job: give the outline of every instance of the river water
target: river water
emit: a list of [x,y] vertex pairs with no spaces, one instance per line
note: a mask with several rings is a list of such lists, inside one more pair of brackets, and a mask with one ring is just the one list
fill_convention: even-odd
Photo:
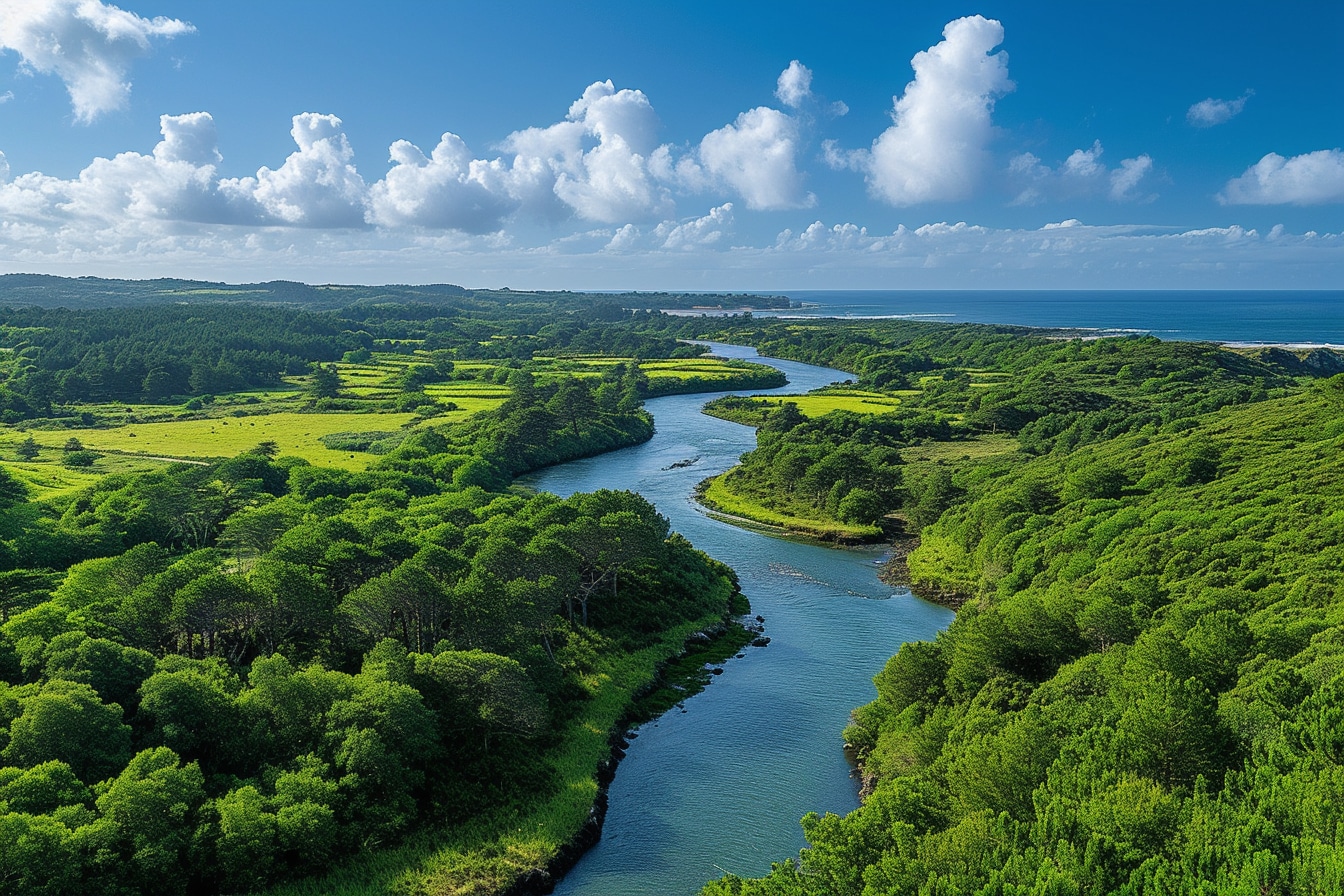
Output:
[[[874,573],[885,552],[880,548],[839,549],[781,539],[725,524],[705,514],[691,498],[698,481],[726,470],[755,445],[754,429],[700,414],[706,395],[660,397],[647,403],[658,431],[647,444],[550,468],[521,481],[562,496],[606,487],[643,493],[697,547],[734,568],[755,613],[766,617],[767,648],[745,648],[743,658],[730,660],[706,690],[639,730],[612,783],[602,839],[557,886],[559,896],[688,896],[724,872],[758,876],[805,845],[798,820],[809,811],[845,813],[858,806],[857,783],[843,754],[841,733],[851,709],[875,697],[871,679],[904,641],[930,638],[952,621],[952,612],[880,583]],[[803,392],[850,376],[841,371],[757,357],[754,349],[716,344],[715,354],[762,361],[782,369],[791,381],[777,393]],[[669,466],[698,456],[696,463],[676,470]]]

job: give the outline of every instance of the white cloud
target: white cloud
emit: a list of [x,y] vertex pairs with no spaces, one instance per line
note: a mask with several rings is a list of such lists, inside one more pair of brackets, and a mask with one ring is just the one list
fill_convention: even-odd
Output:
[[237,223],[257,221],[260,213],[245,196],[240,200],[220,194],[215,177],[219,156],[214,121],[208,113],[160,117],[162,139],[149,155],[132,152],[121,153],[111,158],[96,158],[74,179],[64,180],[32,172],[0,187],[0,214],[24,221],[89,221],[91,226],[128,226],[137,219],[206,223]]
[[144,18],[98,0],[10,0],[0,5],[0,49],[17,51],[25,69],[42,74],[55,74],[64,81],[78,121],[89,123],[102,113],[124,107],[132,87],[126,76],[133,60],[149,52],[151,38],[169,38],[195,31],[189,23],[164,17]]
[[1240,176],[1229,181],[1217,198],[1222,204],[1284,204],[1305,205],[1344,202],[1344,152],[1337,148],[1312,152],[1288,158],[1270,152]]
[[[1119,168],[1110,172],[1110,198],[1117,201],[1139,199],[1135,192],[1139,186],[1152,171],[1153,162],[1150,156],[1144,154],[1138,157],[1122,160]],[[1141,198],[1148,199],[1154,198],[1151,194]]]
[[795,59],[789,65],[778,77],[775,95],[784,105],[793,108],[799,107],[811,94],[812,71]]
[[692,156],[680,159],[673,167],[668,147],[661,148],[655,159],[655,169],[661,176],[693,191],[724,189],[735,192],[751,210],[774,210],[805,207],[815,204],[815,197],[804,189],[804,177],[797,167],[797,157],[801,142],[798,123],[793,117],[770,107],[758,107],[739,114],[736,121],[705,135]]
[[616,89],[610,80],[591,84],[580,99],[573,103],[565,120],[544,128],[530,128],[513,133],[502,143],[505,150],[514,154],[508,177],[508,189],[515,198],[533,211],[559,216],[556,200],[564,204],[564,213],[573,213],[584,219],[610,223],[646,219],[671,212],[671,200],[650,174],[649,161],[659,124],[656,114],[642,90]]
[[407,225],[460,230],[471,233],[482,233],[498,230],[504,219],[519,203],[508,194],[506,183],[508,172],[501,161],[475,160],[464,142],[455,134],[445,132],[428,159],[419,148],[405,140],[396,141],[390,148],[390,161],[395,165],[385,177],[370,188],[370,220],[377,225],[392,227]]
[[654,236],[663,249],[676,250],[690,250],[719,244],[730,231],[733,224],[733,204],[730,202],[711,209],[707,215],[678,224],[671,222],[665,222],[655,229]]
[[298,148],[277,171],[262,167],[255,177],[218,179],[217,166],[221,162],[214,119],[206,112],[160,117],[162,139],[149,155],[126,151],[111,158],[95,158],[76,178],[64,180],[33,172],[0,187],[0,213],[26,220],[88,221],[90,226],[129,226],[136,220],[155,220],[178,223],[280,225],[331,228],[363,226],[367,188],[353,165],[353,155],[337,117],[310,113],[294,116],[292,133]]
[[1052,201],[1086,198],[1103,194],[1115,201],[1151,201],[1157,195],[1139,191],[1153,173],[1153,160],[1146,154],[1122,160],[1116,169],[1108,169],[1101,159],[1104,150],[1098,139],[1089,149],[1076,149],[1056,169],[1046,165],[1032,153],[1023,153],[1011,159],[1008,170],[1009,180],[1018,192],[1013,204],[1026,205]]
[[1207,98],[1190,106],[1187,112],[1187,122],[1192,126],[1204,128],[1215,126],[1224,123],[1239,114],[1254,91],[1249,90],[1240,97],[1232,100]]
[[624,255],[644,253],[678,252],[685,253],[719,247],[731,232],[734,223],[733,204],[729,202],[713,208],[704,216],[681,220],[666,220],[646,231],[633,224],[627,224],[608,234],[602,251],[609,254]]
[[0,184],[4,184],[8,180],[10,171],[10,166],[4,153],[0,151]]
[[277,223],[313,227],[355,227],[364,225],[367,187],[354,166],[354,154],[338,117],[319,113],[303,113],[293,116],[291,134],[298,148],[279,169],[260,168],[256,176],[221,181],[219,186],[222,193],[238,201],[255,200],[266,216]]
[[977,15],[952,21],[943,29],[944,41],[914,56],[911,63],[915,76],[895,102],[892,115],[894,123],[876,139],[870,149],[844,154],[832,147],[827,156],[833,165],[847,165],[865,173],[872,195],[895,206],[904,206],[936,200],[956,200],[970,197],[987,162],[986,146],[992,135],[991,113],[996,99],[1015,87],[1008,77],[1006,52],[989,55],[1004,39],[1002,24]]
[[7,91],[3,94],[0,94],[0,106],[14,99],[14,95],[12,91]]
[[[756,246],[729,239],[712,211],[704,217],[639,231],[638,225],[572,234],[549,241],[520,242],[502,233],[473,237],[458,232],[376,228],[329,230],[287,227],[184,227],[176,222],[128,217],[92,226],[86,221],[64,220],[31,222],[0,214],[0,271],[136,277],[185,276],[241,282],[281,277],[316,282],[454,282],[466,285],[526,288],[686,290],[780,290],[814,288],[1065,288],[1108,289],[1121,282],[1128,288],[1332,288],[1344,263],[1344,233],[1288,233],[1281,227],[1265,233],[1233,224],[1182,231],[1133,225],[1098,227],[1070,221],[1034,229],[995,229],[964,222],[940,222],[879,233],[848,221],[828,225],[819,221]],[[686,241],[667,246],[677,227]],[[909,311],[937,311],[937,307],[915,307]]]

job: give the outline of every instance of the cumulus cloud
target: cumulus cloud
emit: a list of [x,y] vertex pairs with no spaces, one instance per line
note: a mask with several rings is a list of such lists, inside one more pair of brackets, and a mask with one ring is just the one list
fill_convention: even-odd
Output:
[[1008,76],[1006,52],[989,53],[1004,40],[1002,24],[978,15],[951,21],[943,31],[944,41],[915,55],[911,62],[915,77],[894,102],[893,124],[876,139],[870,149],[845,153],[833,144],[827,150],[827,159],[834,167],[851,167],[864,173],[873,196],[898,207],[936,200],[953,200],[969,198],[987,161],[986,146],[992,135],[991,115],[996,99],[1015,88]]
[[634,224],[626,224],[610,234],[602,250],[608,254],[628,254],[673,251],[682,253],[719,247],[732,231],[734,220],[733,203],[729,202],[710,209],[706,215],[682,220],[665,220],[647,231]]
[[573,213],[584,219],[609,223],[645,219],[670,212],[671,200],[650,174],[649,161],[660,122],[643,91],[626,89],[617,91],[610,80],[592,83],[570,107],[565,120],[543,128],[534,127],[512,133],[503,143],[503,149],[513,154],[506,187],[521,204],[535,211],[550,211],[552,216]]
[[672,250],[690,250],[719,244],[731,230],[733,223],[733,204],[730,202],[711,209],[707,215],[681,223],[665,222],[655,229],[654,236],[662,248]]
[[294,116],[292,133],[298,148],[277,171],[262,167],[255,177],[219,179],[217,172],[220,156],[214,119],[205,111],[160,118],[161,140],[149,154],[127,152],[94,160],[73,179],[63,180],[32,171],[0,187],[0,213],[27,220],[91,221],[116,226],[127,220],[156,220],[187,223],[347,227],[364,225],[366,187],[353,165],[353,154],[336,117],[309,113]]
[[220,160],[214,122],[210,115],[202,112],[176,116],[165,115],[159,120],[162,139],[150,154],[127,152],[108,158],[96,158],[73,179],[65,180],[35,172],[22,175],[0,187],[0,214],[24,221],[88,221],[115,227],[127,221],[152,219],[204,223],[242,223],[256,220],[257,214],[247,201],[239,202],[218,192],[215,166]]
[[778,77],[775,95],[784,105],[793,108],[799,107],[811,94],[812,71],[795,59],[789,65]]
[[279,169],[260,168],[256,176],[220,181],[220,192],[238,201],[252,200],[258,204],[266,217],[283,224],[314,227],[356,227],[364,224],[367,187],[354,166],[354,153],[344,132],[341,119],[331,114],[303,113],[293,116],[291,134],[298,148]]
[[[737,115],[736,121],[706,135],[701,141],[698,152],[699,164],[703,169],[705,180],[733,191],[742,197],[748,208],[755,210],[784,209],[811,205],[816,199],[803,189],[803,177],[795,165],[801,138],[796,120],[784,113],[768,107],[758,107]],[[694,182],[699,178],[693,173],[687,180]]]
[[152,38],[170,38],[195,31],[189,23],[164,17],[144,18],[98,0],[23,0],[0,5],[0,49],[16,51],[28,71],[59,76],[65,83],[77,120],[87,124],[103,113],[125,106],[131,87],[127,75],[133,60],[149,52]]
[[388,227],[407,225],[460,230],[471,233],[484,233],[497,230],[505,217],[517,207],[518,202],[509,195],[506,184],[508,173],[502,162],[473,159],[467,145],[455,134],[445,132],[429,157],[409,141],[399,140],[390,147],[390,160],[394,166],[385,177],[370,189],[370,221]]
[[1240,176],[1229,181],[1217,198],[1222,204],[1282,204],[1307,205],[1344,202],[1344,152],[1337,148],[1312,152],[1288,158],[1270,152]]
[[1215,126],[1226,122],[1240,113],[1253,92],[1249,90],[1240,97],[1232,100],[1207,98],[1190,106],[1187,112],[1187,122],[1192,126],[1204,128]]
[[591,85],[558,124],[514,132],[502,144],[511,157],[476,158],[458,136],[446,132],[428,156],[410,141],[398,140],[389,149],[391,168],[385,177],[369,186],[356,168],[354,152],[338,116],[310,112],[293,116],[291,134],[297,148],[278,168],[262,167],[253,176],[221,178],[214,120],[206,113],[162,117],[163,140],[151,154],[123,153],[112,159],[95,159],[75,180],[65,181],[35,172],[17,180],[0,200],[0,210],[32,217],[107,217],[122,214],[205,223],[242,223],[312,228],[415,227],[479,234],[498,231],[517,211],[542,219],[580,218],[615,223],[666,218],[674,209],[668,190],[651,175],[648,160],[656,146],[657,118],[641,91],[616,90],[609,80]]
[[1109,169],[1101,160],[1104,150],[1098,139],[1089,149],[1076,149],[1057,168],[1051,168],[1032,153],[1023,153],[1011,159],[1008,170],[1009,179],[1018,191],[1014,204],[1037,204],[1045,201],[1075,199],[1104,195],[1115,201],[1152,201],[1156,194],[1141,191],[1141,187],[1149,180],[1153,170],[1153,160],[1146,154],[1122,160],[1117,168]]

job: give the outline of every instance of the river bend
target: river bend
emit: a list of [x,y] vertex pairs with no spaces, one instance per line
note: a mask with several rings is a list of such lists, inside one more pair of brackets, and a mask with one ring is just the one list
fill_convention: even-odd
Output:
[[[745,648],[743,659],[732,659],[704,692],[639,729],[612,783],[602,839],[557,886],[557,896],[688,896],[724,872],[757,877],[805,845],[798,821],[808,811],[845,813],[858,806],[857,785],[842,751],[841,731],[852,708],[876,696],[871,679],[904,641],[931,638],[950,623],[953,613],[878,582],[874,569],[885,553],[881,548],[838,549],[772,537],[712,519],[692,499],[698,481],[726,470],[755,445],[753,429],[700,414],[706,395],[660,397],[646,403],[658,430],[649,443],[547,469],[520,481],[561,496],[604,488],[634,490],[648,498],[693,545],[735,568],[754,613],[766,617],[767,648]],[[790,385],[758,394],[802,392],[851,377],[842,371],[758,357],[753,349],[715,344],[715,354],[765,362],[785,371]],[[672,465],[698,457],[695,463],[675,469]]]

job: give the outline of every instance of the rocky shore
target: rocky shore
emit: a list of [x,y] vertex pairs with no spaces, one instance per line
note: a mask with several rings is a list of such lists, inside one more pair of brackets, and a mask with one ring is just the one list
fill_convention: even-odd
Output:
[[920,598],[955,610],[971,599],[971,595],[939,587],[936,583],[924,582],[913,582],[908,565],[908,557],[920,544],[919,536],[900,536],[893,540],[889,557],[879,567],[877,575],[882,582],[894,587],[906,588]]

